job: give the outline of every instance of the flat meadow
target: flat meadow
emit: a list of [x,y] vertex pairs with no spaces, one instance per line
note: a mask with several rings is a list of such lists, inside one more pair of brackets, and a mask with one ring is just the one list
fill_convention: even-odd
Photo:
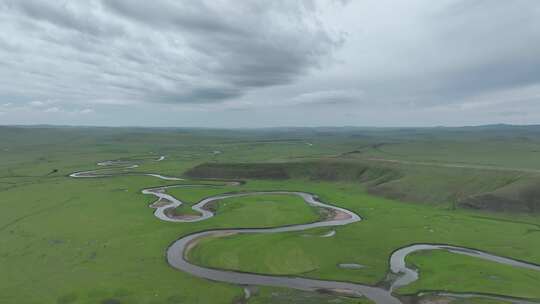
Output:
[[[468,130],[441,129],[409,130],[338,129],[239,130],[102,128],[0,127],[0,270],[0,303],[139,303],[244,303],[243,287],[196,278],[169,267],[164,256],[166,248],[180,237],[197,231],[218,228],[271,227],[317,221],[321,214],[297,197],[288,195],[268,195],[223,199],[214,206],[215,217],[197,223],[170,223],[157,220],[148,206],[155,198],[141,193],[144,188],[176,184],[194,184],[198,186],[168,189],[169,193],[186,203],[175,210],[180,215],[192,212],[190,206],[211,195],[231,192],[285,190],[316,193],[322,201],[354,211],[364,220],[345,226],[321,228],[307,231],[257,235],[237,235],[202,240],[189,254],[189,260],[199,265],[250,272],[356,282],[377,286],[387,277],[390,254],[398,248],[416,243],[450,244],[478,249],[505,256],[540,264],[540,204],[534,191],[538,186],[540,140],[535,130],[498,127]],[[407,258],[407,263],[421,271],[419,280],[396,291],[399,295],[412,296],[424,291],[474,292],[540,300],[540,273],[440,251],[416,253]],[[366,299],[265,287],[259,287],[247,303],[330,303],[337,299],[343,303],[369,303]],[[140,165],[122,176],[72,179],[69,173],[100,168],[98,161],[121,159]],[[182,181],[165,181],[136,173],[156,173],[187,178]],[[344,263],[360,264],[360,268],[347,270],[338,266]],[[224,183],[228,179],[240,179],[246,182],[235,186]],[[479,303],[487,303],[485,299],[471,299]]]

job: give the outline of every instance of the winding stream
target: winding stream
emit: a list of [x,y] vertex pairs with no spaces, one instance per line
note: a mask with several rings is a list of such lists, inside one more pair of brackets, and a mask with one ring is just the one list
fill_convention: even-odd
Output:
[[[176,222],[193,222],[206,220],[214,215],[207,207],[210,203],[224,199],[234,197],[275,194],[286,194],[300,196],[308,205],[331,210],[332,215],[327,219],[310,223],[268,228],[238,228],[207,230],[183,236],[172,244],[167,250],[166,254],[168,263],[175,268],[200,278],[245,286],[254,285],[291,288],[308,291],[314,291],[325,290],[349,296],[363,296],[379,304],[397,304],[402,303],[397,297],[393,295],[392,291],[416,281],[419,276],[417,271],[407,267],[405,260],[408,255],[416,252],[430,250],[443,250],[457,254],[461,254],[511,266],[540,271],[540,265],[512,259],[473,249],[443,244],[415,244],[400,248],[393,252],[390,257],[390,272],[394,278],[390,280],[388,288],[379,287],[347,282],[321,280],[298,277],[268,275],[210,268],[196,265],[189,262],[186,258],[188,252],[202,238],[225,236],[237,234],[274,233],[300,231],[320,227],[332,227],[345,225],[363,220],[360,216],[349,210],[319,201],[315,194],[302,192],[282,191],[263,191],[216,195],[204,199],[192,206],[193,210],[198,212],[200,216],[175,216],[167,210],[173,210],[184,203],[166,192],[167,188],[194,187],[208,187],[208,185],[194,184],[180,184],[176,185],[143,189],[141,193],[156,196],[156,201],[149,206],[155,209],[154,215],[163,221]],[[142,175],[151,176],[165,180],[184,180],[180,178],[164,176],[152,173],[130,173],[129,170],[138,167],[125,161],[105,161],[97,164],[101,166],[118,166],[115,168],[76,172],[69,175],[74,178],[107,177],[118,175]],[[525,304],[538,303],[533,301],[502,296],[477,294],[457,294],[440,292],[435,294],[457,298],[478,297],[503,300],[513,303]],[[229,185],[240,184],[237,182],[230,182]],[[164,160],[163,156],[154,161]]]

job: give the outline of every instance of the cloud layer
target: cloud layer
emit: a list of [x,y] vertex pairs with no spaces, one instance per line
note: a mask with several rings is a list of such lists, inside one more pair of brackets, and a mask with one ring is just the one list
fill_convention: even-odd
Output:
[[318,65],[339,43],[338,37],[331,36],[317,20],[316,7],[308,2],[278,1],[245,1],[239,2],[207,1],[162,1],[158,2],[122,0],[75,2],[14,0],[3,3],[1,7],[1,20],[0,57],[4,66],[0,71],[2,79],[7,80],[2,87],[3,94],[22,99],[71,99],[77,101],[191,103],[216,102],[237,97],[254,88],[288,84]]
[[58,123],[202,126],[230,126],[317,125],[393,125],[475,124],[499,122],[532,123],[540,121],[540,2],[533,0],[432,0],[292,1],[174,1],[110,0],[68,1],[0,0],[0,114],[4,123]]

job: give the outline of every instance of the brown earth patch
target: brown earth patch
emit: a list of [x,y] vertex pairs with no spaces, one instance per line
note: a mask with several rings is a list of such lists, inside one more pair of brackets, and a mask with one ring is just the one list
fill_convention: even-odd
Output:
[[172,202],[166,199],[165,199],[162,198],[157,201],[151,204],[150,207],[153,208],[157,208],[172,204]]
[[183,214],[178,212],[180,211],[175,208],[168,208],[164,210],[164,214],[168,217],[173,219],[188,220],[196,219],[201,217],[201,215],[195,214]]

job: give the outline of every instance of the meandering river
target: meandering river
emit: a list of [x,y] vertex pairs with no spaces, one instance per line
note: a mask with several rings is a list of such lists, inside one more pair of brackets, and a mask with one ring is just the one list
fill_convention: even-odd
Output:
[[[270,228],[245,229],[241,228],[220,229],[203,231],[183,236],[167,248],[167,261],[172,267],[200,278],[245,286],[253,285],[291,288],[308,291],[314,291],[323,290],[351,296],[363,296],[379,304],[398,304],[403,302],[391,292],[397,288],[407,285],[417,280],[419,275],[417,270],[408,268],[405,262],[407,256],[415,252],[429,250],[443,250],[454,253],[466,255],[498,263],[540,271],[540,265],[499,256],[478,250],[443,244],[414,244],[398,249],[391,254],[389,271],[392,275],[387,288],[366,285],[346,282],[311,279],[300,277],[267,275],[209,268],[193,264],[187,260],[186,256],[190,249],[194,247],[199,240],[207,237],[240,234],[264,234],[307,230],[319,227],[332,227],[346,225],[363,220],[360,216],[349,210],[319,200],[315,194],[295,191],[263,191],[216,195],[204,199],[192,206],[193,210],[198,212],[200,216],[176,216],[172,210],[184,203],[166,192],[168,188],[177,187],[200,187],[205,185],[197,184],[180,184],[176,185],[143,189],[141,193],[156,196],[156,201],[149,206],[155,208],[154,215],[161,220],[173,222],[188,222],[203,221],[215,215],[206,207],[211,203],[224,199],[233,197],[275,194],[286,194],[299,196],[309,205],[330,210],[331,217],[316,222]],[[118,175],[144,175],[151,176],[165,180],[184,180],[179,178],[150,173],[137,173],[129,171],[138,165],[124,161],[105,161],[97,164],[101,166],[114,166],[109,168],[72,173],[70,176],[76,178],[89,178],[108,177]],[[446,292],[438,295],[457,297],[479,297],[504,300],[513,303],[528,304],[537,302],[509,297],[478,294],[454,294]],[[155,161],[160,161],[166,158],[162,156]],[[230,186],[238,182],[230,182]]]

